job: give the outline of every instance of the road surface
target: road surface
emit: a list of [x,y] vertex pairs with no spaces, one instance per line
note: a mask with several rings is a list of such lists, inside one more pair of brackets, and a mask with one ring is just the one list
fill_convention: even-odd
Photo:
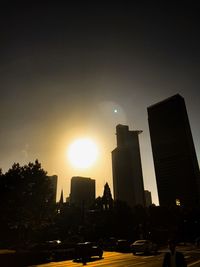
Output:
[[[140,255],[134,255],[130,253],[104,252],[103,259],[96,258],[92,258],[91,261],[87,262],[86,266],[91,267],[126,267],[161,267],[164,254],[164,251],[155,255],[148,256]],[[200,251],[198,250],[192,250],[188,251],[183,252],[187,261],[188,265],[188,267],[199,267],[200,265]],[[46,263],[47,264],[33,265],[29,267],[78,267],[83,266],[83,262],[75,262],[71,260],[67,260],[69,261],[56,262]]]

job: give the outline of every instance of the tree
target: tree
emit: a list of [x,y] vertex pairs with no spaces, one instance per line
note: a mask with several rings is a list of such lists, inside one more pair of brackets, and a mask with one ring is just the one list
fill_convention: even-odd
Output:
[[8,225],[8,230],[16,229],[20,237],[18,238],[23,239],[21,235],[28,231],[35,232],[42,228],[46,227],[52,219],[54,215],[55,205],[57,203],[52,203],[52,196],[51,181],[50,181],[46,171],[43,170],[40,163],[36,160],[33,164],[31,162],[24,166],[20,166],[19,163],[14,163],[12,167],[3,175],[1,175],[0,191],[1,193],[0,200],[2,204],[0,208],[0,211],[3,216],[1,219],[1,225]]

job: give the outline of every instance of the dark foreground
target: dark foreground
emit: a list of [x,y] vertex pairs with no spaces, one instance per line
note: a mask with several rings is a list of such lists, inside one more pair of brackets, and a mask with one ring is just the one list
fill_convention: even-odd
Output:
[[[51,262],[51,258],[45,261],[42,257],[45,255],[36,254],[32,253],[28,253],[24,251],[17,251],[0,250],[0,266],[5,267],[23,267],[27,266],[42,267],[58,267],[83,266],[83,264],[80,260],[74,261],[73,258],[73,252],[69,250],[65,250],[65,255],[63,259],[62,258],[55,260],[54,258]],[[124,266],[129,267],[133,266],[157,267],[161,267],[163,257],[166,250],[166,248],[162,248],[156,255],[134,255],[131,253],[123,253],[111,251],[109,252],[104,252],[103,258],[94,257],[87,261],[85,265],[92,267],[94,266],[99,267],[109,266],[112,267],[120,267]],[[200,266],[200,249],[195,247],[192,245],[183,245],[178,247],[178,250],[183,252],[187,261],[188,266],[195,267]]]

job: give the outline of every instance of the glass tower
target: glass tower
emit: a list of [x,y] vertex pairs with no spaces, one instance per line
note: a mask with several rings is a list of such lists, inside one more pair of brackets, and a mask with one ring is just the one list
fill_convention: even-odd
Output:
[[175,205],[186,206],[195,206],[199,204],[200,198],[200,183],[199,168],[194,145],[188,117],[185,104],[184,98],[178,94],[173,96],[147,108],[150,134],[155,170],[157,185],[159,200],[161,206],[171,206]]

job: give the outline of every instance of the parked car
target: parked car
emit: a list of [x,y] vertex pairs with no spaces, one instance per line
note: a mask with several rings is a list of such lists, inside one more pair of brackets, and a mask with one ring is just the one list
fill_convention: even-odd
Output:
[[153,242],[149,240],[138,240],[136,241],[132,244],[131,244],[130,248],[133,254],[139,253],[148,254],[156,253],[158,249],[158,245]]
[[107,238],[103,240],[103,245],[102,245],[104,250],[110,251],[114,251],[116,249],[117,239],[114,237],[109,237],[111,238]]
[[74,260],[79,260],[79,259],[83,260],[84,259],[88,259],[94,256],[99,256],[97,257],[102,258],[103,254],[103,251],[101,247],[97,245],[95,245],[91,242],[85,242],[81,243],[78,243],[75,248],[74,255]]
[[130,250],[130,242],[128,240],[124,239],[119,239],[121,240],[117,240],[116,245],[116,251],[125,252],[129,252]]
[[33,244],[28,248],[27,249],[27,250],[32,257],[34,256],[35,259],[37,259],[42,262],[58,261],[62,260],[73,259],[74,252],[74,248],[69,246],[69,244],[64,242],[65,241],[57,240],[52,240],[48,241],[44,241],[39,243]]
[[26,246],[23,250],[17,251],[21,253],[23,252],[25,256],[23,257],[28,259],[33,262],[30,263],[35,264],[36,264],[48,262],[52,261],[55,251],[60,245],[60,240],[53,240],[49,241],[43,241],[35,243],[31,243]]

